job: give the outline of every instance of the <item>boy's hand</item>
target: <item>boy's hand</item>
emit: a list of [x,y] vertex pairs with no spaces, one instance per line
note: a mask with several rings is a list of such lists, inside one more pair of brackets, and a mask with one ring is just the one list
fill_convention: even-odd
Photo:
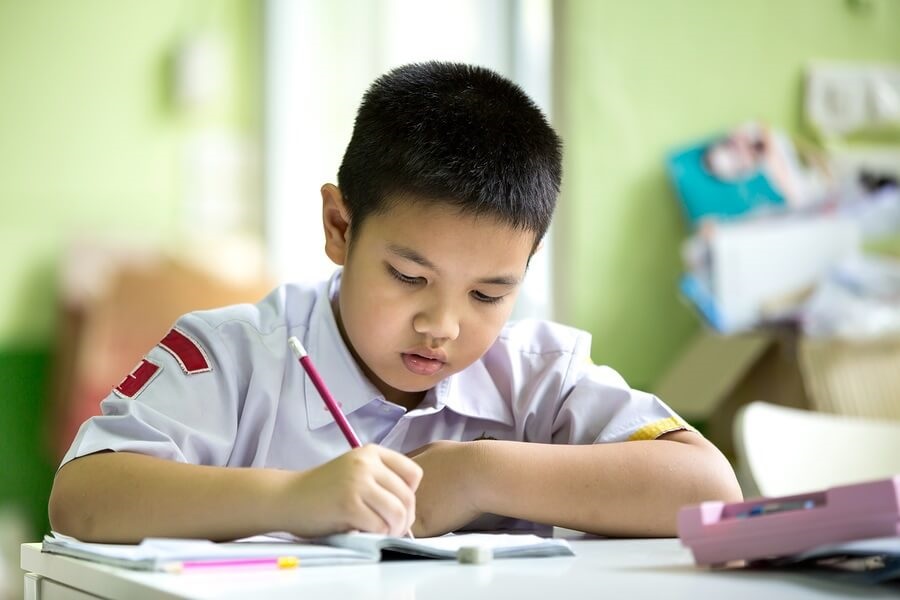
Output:
[[288,530],[304,538],[355,530],[401,536],[407,532],[415,519],[416,509],[415,493],[422,476],[422,469],[414,462],[402,454],[373,444],[369,444],[350,451],[316,468],[289,476],[286,485],[279,489],[275,506],[283,522],[292,525]]
[[434,536],[458,529],[478,517],[483,511],[479,510],[475,499],[477,490],[476,478],[478,474],[482,445],[475,442],[437,441],[419,448],[408,455],[424,470],[424,476],[416,494],[416,519],[412,532],[417,536]]

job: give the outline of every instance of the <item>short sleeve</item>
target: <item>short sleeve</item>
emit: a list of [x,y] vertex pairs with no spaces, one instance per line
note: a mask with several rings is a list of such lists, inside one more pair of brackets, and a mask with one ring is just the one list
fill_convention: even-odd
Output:
[[585,335],[575,347],[563,385],[561,403],[552,427],[552,439],[554,443],[599,443],[654,439],[668,432],[680,430],[695,430],[657,396],[631,388],[620,374],[610,367],[594,365],[590,358],[590,337]]
[[194,313],[180,318],[171,332],[140,361],[133,371],[101,402],[101,415],[90,418],[81,427],[62,464],[81,456],[104,450],[134,452],[187,463],[210,465],[225,465],[233,447],[238,425],[239,405],[238,383],[232,360],[225,345],[219,340],[217,331]]

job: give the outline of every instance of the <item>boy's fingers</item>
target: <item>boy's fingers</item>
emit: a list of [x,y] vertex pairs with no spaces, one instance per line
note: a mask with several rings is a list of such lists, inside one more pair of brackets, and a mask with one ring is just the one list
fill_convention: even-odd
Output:
[[415,513],[415,491],[396,473],[386,468],[375,474],[375,482],[390,494],[398,499],[407,513]]
[[364,496],[363,501],[371,511],[377,515],[379,521],[376,525],[377,529],[368,530],[386,533],[390,535],[401,535],[406,532],[409,520],[409,512],[399,498],[384,488],[376,485]]
[[352,450],[336,460],[343,463],[348,475],[355,473],[351,478],[357,482],[352,485],[356,499],[344,508],[350,526],[364,531],[404,535],[415,518],[415,489],[421,478],[421,469],[415,462],[396,452],[373,444]]
[[416,462],[404,455],[394,451],[382,447],[380,454],[382,461],[389,469],[395,473],[414,491],[418,486],[421,481],[423,474],[423,470]]
[[363,498],[360,502],[360,506],[356,512],[349,518],[350,529],[367,532],[384,534],[389,533],[390,527],[376,507],[377,501]]

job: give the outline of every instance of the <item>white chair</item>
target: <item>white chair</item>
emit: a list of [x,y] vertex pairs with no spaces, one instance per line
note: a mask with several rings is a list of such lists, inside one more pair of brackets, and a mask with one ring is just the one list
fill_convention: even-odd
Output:
[[737,467],[738,477],[746,497],[793,495],[844,484],[889,477],[900,473],[900,421],[864,418],[794,409],[762,402],[752,402],[740,408],[734,420],[734,437],[738,462]]

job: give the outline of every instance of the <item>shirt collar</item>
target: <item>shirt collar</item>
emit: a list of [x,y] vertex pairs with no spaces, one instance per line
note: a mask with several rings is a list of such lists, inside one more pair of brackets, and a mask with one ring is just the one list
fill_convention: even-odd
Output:
[[489,420],[512,426],[514,421],[509,399],[502,395],[496,382],[487,368],[484,356],[464,370],[441,381],[434,389],[436,408],[446,407],[451,410],[466,417]]
[[[338,269],[326,284],[319,289],[309,322],[308,336],[305,345],[312,361],[333,396],[345,414],[350,414],[373,401],[383,397],[377,389],[364,375],[341,336],[332,308],[331,301],[340,286],[341,269]],[[309,429],[317,429],[334,421],[310,378],[304,376],[304,395],[306,402]]]

